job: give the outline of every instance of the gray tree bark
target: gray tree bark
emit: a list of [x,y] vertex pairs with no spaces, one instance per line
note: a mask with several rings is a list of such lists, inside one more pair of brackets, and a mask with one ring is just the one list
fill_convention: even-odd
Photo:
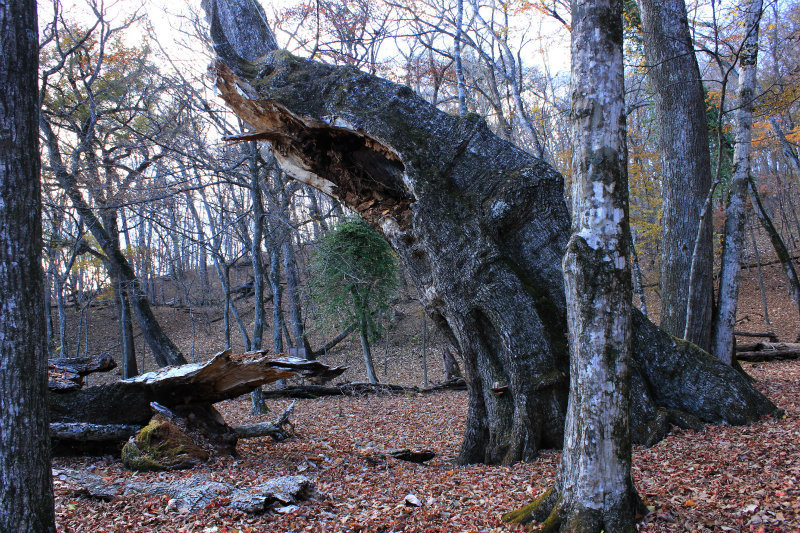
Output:
[[[254,73],[251,78],[239,77],[222,62],[216,63],[217,86],[228,105],[254,129],[243,138],[265,138],[273,144],[278,162],[296,179],[337,197],[385,235],[414,281],[429,315],[463,356],[469,380],[469,410],[460,462],[510,463],[533,458],[542,447],[559,447],[563,444],[568,387],[567,317],[561,260],[569,234],[569,220],[563,194],[563,179],[551,166],[492,134],[485,122],[474,115],[462,117],[441,113],[407,88],[347,67],[334,67],[300,59],[280,50],[260,58],[239,58],[238,71]],[[695,347],[667,335],[637,312],[633,312],[632,429],[635,442],[653,442],[666,432],[669,410],[686,411],[706,422],[749,423],[777,409],[741,375]],[[509,394],[497,395],[491,389],[507,385]],[[234,26],[226,31],[248,31]]]
[[570,352],[570,387],[563,453],[555,488],[531,505],[505,516],[506,520],[523,523],[533,519],[544,522],[543,530],[587,533],[607,531],[635,533],[635,517],[638,499],[631,477],[630,398],[630,358],[632,290],[629,258],[630,232],[628,216],[628,197],[624,87],[622,0],[584,0],[572,3],[572,97],[571,116],[573,152],[572,165],[573,187],[572,232],[563,261],[566,291]]
[[696,297],[692,322],[685,329],[688,287],[692,256],[692,245],[695,241],[703,204],[711,184],[711,168],[704,93],[689,31],[685,0],[639,0],[641,14],[645,54],[648,66],[648,75],[653,87],[658,122],[663,180],[663,248],[661,260],[661,327],[670,334],[681,337],[688,331],[687,339],[705,349],[710,347],[713,285],[712,280],[712,224],[706,224],[701,235],[692,294]]
[[744,245],[748,180],[751,172],[750,158],[751,150],[753,116],[756,81],[759,24],[762,12],[762,0],[749,0],[743,8],[746,14],[744,30],[745,36],[739,55],[740,68],[737,93],[738,105],[735,116],[735,141],[733,165],[733,172],[730,184],[730,194],[726,214],[724,247],[722,257],[718,309],[713,331],[711,353],[727,365],[732,364],[735,339],[734,330],[740,283],[741,261]]
[[44,309],[44,289],[41,263],[42,245],[39,145],[38,63],[39,48],[36,2],[29,0],[12,0],[3,3],[0,13],[0,84],[3,89],[0,95],[0,429],[0,532],[55,532],[53,493],[50,468],[50,444],[48,434],[47,381],[47,361],[48,355]]

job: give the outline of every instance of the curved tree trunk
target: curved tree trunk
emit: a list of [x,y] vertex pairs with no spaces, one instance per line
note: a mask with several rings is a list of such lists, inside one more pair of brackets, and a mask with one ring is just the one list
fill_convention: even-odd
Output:
[[[427,312],[463,354],[469,379],[469,413],[460,462],[512,462],[533,458],[541,448],[562,446],[568,387],[569,358],[567,348],[566,308],[561,261],[569,234],[569,219],[564,199],[562,177],[547,164],[494,135],[483,120],[474,115],[459,117],[440,112],[407,88],[347,67],[335,67],[299,59],[282,50],[268,53],[257,66],[244,59],[229,59],[238,75],[221,61],[216,64],[217,85],[229,106],[255,130],[244,138],[268,139],[280,164],[296,179],[335,196],[383,233],[397,252],[420,291]],[[706,422],[748,423],[776,410],[774,405],[751,386],[744,377],[691,344],[673,339],[636,312],[632,315],[632,431],[635,442],[653,442],[666,432],[668,418],[666,409],[686,411]],[[506,385],[506,394],[492,391]],[[229,26],[226,31],[249,31]]]

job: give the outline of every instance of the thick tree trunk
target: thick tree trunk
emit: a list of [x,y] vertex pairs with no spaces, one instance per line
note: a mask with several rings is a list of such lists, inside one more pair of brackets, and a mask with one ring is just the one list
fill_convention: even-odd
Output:
[[533,518],[544,522],[543,530],[558,530],[566,533],[635,532],[635,515],[639,500],[631,477],[630,398],[630,372],[629,365],[632,296],[629,245],[627,162],[625,135],[624,69],[622,55],[622,0],[584,0],[572,3],[572,99],[571,116],[573,148],[572,175],[574,180],[572,233],[563,261],[567,301],[570,354],[570,388],[563,454],[555,487],[546,497],[519,511],[507,514],[505,520],[525,522]]
[[706,223],[701,235],[696,268],[692,322],[685,328],[689,274],[691,269],[692,247],[697,234],[702,207],[711,184],[711,168],[704,93],[689,31],[684,0],[639,0],[644,38],[644,50],[648,65],[648,75],[654,89],[660,141],[663,180],[663,248],[661,260],[661,292],[662,300],[661,325],[668,333],[681,337],[688,331],[687,339],[705,349],[709,348],[711,331],[712,295],[712,224]]
[[[569,370],[566,331],[566,308],[561,261],[569,233],[569,219],[564,201],[562,177],[545,163],[493,135],[484,121],[474,116],[452,117],[433,108],[409,89],[347,67],[333,67],[296,58],[281,50],[268,54],[257,67],[241,58],[236,69],[254,75],[251,81],[238,77],[222,63],[216,65],[217,85],[227,103],[254,128],[252,137],[269,139],[282,166],[296,179],[334,195],[387,236],[418,288],[428,313],[463,356],[469,380],[469,413],[460,462],[513,462],[532,458],[542,448],[563,445]],[[633,312],[632,429],[636,442],[651,442],[666,431],[665,408],[686,411],[707,422],[748,423],[776,409],[743,376],[690,344],[671,338],[637,312]],[[507,385],[509,394],[497,395],[491,389]]]
[[50,467],[50,445],[47,425],[48,415],[46,398],[48,349],[44,319],[44,289],[41,263],[42,243],[38,117],[38,36],[36,4],[33,0],[11,0],[0,7],[0,86],[2,90],[0,97],[0,532],[55,532],[53,497]]
[[735,116],[735,142],[733,166],[725,225],[725,241],[723,250],[717,315],[715,320],[712,340],[711,353],[726,364],[732,364],[735,340],[734,330],[740,283],[741,259],[743,251],[746,216],[747,190],[751,167],[750,161],[758,47],[758,35],[762,9],[762,0],[750,0],[746,5],[745,37],[739,56],[740,70],[738,84],[738,105]]

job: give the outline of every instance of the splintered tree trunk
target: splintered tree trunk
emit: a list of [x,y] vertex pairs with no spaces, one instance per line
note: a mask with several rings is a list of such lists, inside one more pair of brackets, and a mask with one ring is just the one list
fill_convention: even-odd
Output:
[[714,326],[711,353],[726,364],[732,364],[735,338],[734,330],[740,283],[741,259],[744,245],[748,180],[751,166],[750,161],[758,47],[758,33],[762,10],[762,0],[751,0],[746,5],[745,37],[739,57],[740,69],[738,87],[738,105],[735,117],[735,142],[733,168],[725,226],[725,237],[720,278],[720,291],[717,316]]
[[[463,356],[469,384],[469,409],[460,462],[510,463],[533,458],[542,447],[559,447],[563,443],[569,372],[566,307],[561,260],[570,233],[562,177],[544,162],[492,134],[485,122],[476,116],[452,116],[437,110],[407,88],[347,67],[334,67],[297,58],[284,51],[274,51],[262,57],[246,56],[216,63],[217,86],[229,106],[254,129],[248,137],[270,139],[279,162],[292,177],[335,196],[385,235],[419,289],[425,309]],[[632,431],[636,442],[655,442],[667,429],[666,409],[688,412],[707,422],[749,423],[777,408],[748,383],[747,379],[691,344],[670,337],[637,312],[633,312]],[[232,33],[254,31],[234,23],[225,28]],[[492,388],[508,387],[506,394],[493,393]]]
[[694,296],[692,322],[686,327],[688,281],[692,259],[692,245],[697,235],[703,203],[711,185],[711,167],[704,95],[700,74],[689,32],[685,0],[639,0],[642,21],[645,55],[648,65],[648,76],[653,86],[659,133],[663,180],[663,218],[661,270],[661,326],[670,334],[681,337],[688,331],[688,340],[705,349],[709,348],[711,332],[712,295],[712,224],[706,223],[700,238],[692,292]]
[[563,454],[555,487],[544,497],[523,509],[507,514],[505,520],[527,522],[532,518],[545,522],[543,530],[557,530],[567,533],[634,532],[637,497],[631,477],[631,444],[629,418],[630,392],[631,271],[628,259],[630,239],[628,215],[622,39],[622,0],[585,0],[572,3],[572,99],[571,116],[573,147],[572,174],[574,179],[572,235],[563,260],[570,346],[570,388]]
[[45,335],[43,274],[40,261],[42,246],[37,77],[39,52],[36,7],[34,0],[11,0],[0,7],[0,52],[3,58],[0,68],[0,158],[0,532],[55,532],[47,405],[47,340]]

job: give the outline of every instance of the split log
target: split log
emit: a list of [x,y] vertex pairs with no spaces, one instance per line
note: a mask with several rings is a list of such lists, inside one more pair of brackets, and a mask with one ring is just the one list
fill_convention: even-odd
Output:
[[758,362],[795,359],[800,358],[800,343],[783,343],[761,342],[760,343],[744,345],[737,347],[736,359],[748,362]]
[[118,366],[111,356],[107,354],[103,354],[95,357],[64,358],[52,359],[48,360],[48,376],[49,380],[48,387],[51,391],[67,391],[80,389],[84,383],[83,377],[92,373],[110,371]]
[[[207,362],[170,367],[129,379],[109,384],[65,392],[50,392],[50,423],[75,424],[91,424],[95,426],[147,426],[153,414],[152,403],[162,415],[184,425],[191,433],[204,436],[200,446],[215,453],[234,453],[238,434],[225,423],[219,412],[213,407],[214,403],[239,396],[267,383],[294,376],[332,378],[344,372],[344,367],[331,368],[319,362],[287,357],[268,358],[261,352],[233,356],[226,350]],[[80,452],[83,444],[94,442],[84,438],[90,431],[81,432],[78,426],[73,426],[74,431],[54,435],[54,448],[59,454],[63,451]],[[124,439],[116,438],[120,435],[109,429],[106,433],[109,437],[105,442],[108,450],[119,450]],[[98,452],[97,446],[91,445],[87,451]]]
[[332,378],[344,372],[344,367],[331,368],[319,362],[287,357],[270,358],[263,356],[263,352],[235,355],[225,350],[207,362],[168,367],[127,380],[64,393],[50,393],[51,422],[84,422],[103,425],[111,424],[146,425],[152,416],[151,402],[156,402],[174,410],[180,406],[209,405],[247,393],[262,385],[295,376]]

